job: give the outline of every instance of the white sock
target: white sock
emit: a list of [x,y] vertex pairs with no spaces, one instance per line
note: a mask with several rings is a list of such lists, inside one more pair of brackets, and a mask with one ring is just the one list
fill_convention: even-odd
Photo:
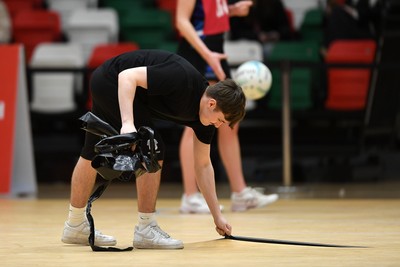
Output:
[[145,213],[139,212],[138,215],[138,220],[139,226],[138,224],[139,230],[141,230],[147,226],[154,221],[155,221],[155,212],[151,213]]
[[77,226],[81,224],[82,222],[86,221],[86,206],[82,208],[77,208],[73,207],[70,203],[69,210],[69,211],[67,223],[71,226]]

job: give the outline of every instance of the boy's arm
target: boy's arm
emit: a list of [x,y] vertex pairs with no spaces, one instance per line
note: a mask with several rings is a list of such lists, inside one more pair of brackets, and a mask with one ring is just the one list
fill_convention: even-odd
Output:
[[231,227],[222,215],[216,192],[215,181],[215,176],[213,167],[211,162],[210,155],[210,145],[205,144],[198,140],[195,133],[193,138],[194,152],[194,161],[196,176],[196,180],[200,190],[202,193],[209,207],[215,223],[216,227],[216,231],[221,235],[231,235]]
[[134,124],[133,103],[136,91],[136,87],[139,86],[147,89],[147,67],[139,67],[127,69],[118,74],[118,97],[122,123],[121,134],[133,132],[137,132]]

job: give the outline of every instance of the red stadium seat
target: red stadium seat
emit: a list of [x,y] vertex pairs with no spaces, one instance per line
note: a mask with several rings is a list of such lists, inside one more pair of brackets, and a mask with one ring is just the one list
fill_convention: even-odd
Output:
[[294,14],[292,10],[288,8],[286,8],[285,11],[286,15],[288,19],[291,31],[294,32],[296,31],[295,26]]
[[326,59],[330,63],[371,63],[374,61],[376,48],[376,42],[373,40],[338,40],[333,43],[329,48]]
[[[332,67],[328,69],[328,93],[325,105],[327,109],[336,110],[361,110],[365,108],[369,88],[370,84],[371,70],[370,68],[346,68]],[[374,62],[376,49],[376,42],[373,40],[339,40],[332,43],[328,50],[326,58],[326,63],[355,64],[371,64]]]
[[42,9],[43,7],[43,0],[3,0],[3,1],[7,7],[9,13],[11,18],[15,18],[16,14],[20,11],[34,9]]
[[171,13],[172,17],[175,17],[177,2],[177,0],[157,0],[157,5],[159,9],[165,10]]
[[3,2],[5,3],[11,18],[12,19],[14,19],[15,18],[17,13],[21,11],[34,9],[33,4],[31,1],[17,0],[7,0]]
[[13,38],[15,43],[22,43],[25,47],[26,57],[29,62],[31,56],[34,49],[39,43],[48,42],[55,42],[60,41],[62,36],[60,19],[58,13],[52,11],[37,9],[33,9],[31,10],[25,10],[18,12],[14,20],[13,27]]
[[97,45],[93,50],[92,54],[91,54],[88,62],[88,66],[91,70],[101,65],[104,61],[122,53],[139,49],[139,47],[136,43],[130,42],[123,42],[121,43],[114,43]]
[[157,0],[157,5],[159,9],[164,10],[170,13],[171,17],[171,22],[173,26],[174,30],[178,37],[178,31],[175,26],[176,8],[177,4],[177,0]]

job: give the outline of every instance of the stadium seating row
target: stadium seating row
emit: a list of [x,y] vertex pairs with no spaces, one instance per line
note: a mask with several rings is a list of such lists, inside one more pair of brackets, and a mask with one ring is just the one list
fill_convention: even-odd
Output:
[[[60,68],[93,69],[109,58],[120,53],[132,50],[139,49],[138,45],[132,42],[120,43],[100,44],[95,46],[87,62],[83,56],[84,52],[79,45],[72,43],[41,43],[35,49],[30,64],[31,68]],[[277,44],[270,58],[271,62],[278,63],[285,60],[289,60],[293,62],[314,63],[313,65],[293,68],[290,75],[292,109],[308,109],[313,107],[312,92],[313,84],[318,77],[318,73],[314,70],[320,66],[315,64],[320,62],[317,43],[308,42],[292,42],[286,43],[282,42]],[[365,108],[370,81],[371,69],[362,67],[346,68],[327,68],[328,82],[328,95],[325,107],[332,110],[361,110]],[[34,75],[33,80],[34,96],[32,106],[33,110],[47,112],[51,110],[55,112],[74,108],[74,92],[82,92],[82,74],[64,72],[66,73],[38,73]],[[374,40],[360,40],[356,41],[336,41],[327,52],[327,63],[357,64],[373,64],[375,57],[376,45]],[[238,56],[231,56],[231,65],[239,64],[252,58],[258,59],[262,57],[261,47],[257,43],[245,41],[227,42],[225,46],[229,54]],[[269,98],[269,107],[275,109],[281,108],[281,71],[279,67],[272,67],[273,82]],[[242,53],[235,53],[235,49],[239,49]],[[246,58],[244,52],[249,48]],[[87,104],[88,109],[90,106],[90,98]]]
[[[41,43],[35,49],[30,64],[31,70],[40,69],[44,70],[32,74],[32,94],[31,111],[39,113],[52,114],[73,112],[78,108],[75,100],[78,95],[86,94],[88,96],[86,102],[86,108],[90,110],[91,104],[89,92],[84,91],[83,84],[89,84],[84,82],[84,79],[89,80],[92,71],[106,60],[121,53],[139,49],[138,44],[127,42],[119,43],[102,44],[96,45],[91,53],[87,62],[84,59],[83,55],[84,51],[77,43]],[[52,71],[46,73],[46,68]],[[60,70],[54,73],[55,68]]]
[[113,43],[121,41],[138,43],[141,48],[160,48],[172,50],[176,50],[175,34],[173,28],[173,22],[170,12],[145,4],[152,1],[127,1],[121,0],[105,1],[100,8],[96,0],[46,0],[46,8],[42,0],[5,0],[11,16],[12,26],[12,42],[24,44],[28,63],[36,45],[42,42],[68,42],[79,43],[84,49],[84,56],[87,60],[94,45],[102,43]]
[[[92,68],[97,65],[92,63],[98,50],[102,48],[103,60],[125,49],[152,48],[159,48],[176,51],[176,38],[171,37],[174,35],[173,22],[176,0],[157,0],[158,10],[151,6],[151,1],[140,0],[136,1],[124,0],[103,0],[103,7],[98,7],[97,0],[47,0],[47,9],[42,0],[6,0],[5,2],[9,7],[13,25],[13,42],[23,43],[25,47],[27,62],[32,68],[45,67],[72,68]],[[307,64],[305,66],[293,68],[290,75],[292,109],[308,109],[313,107],[313,89],[323,86],[319,82],[321,71],[319,67],[322,63],[363,64],[372,64],[375,59],[376,45],[374,40],[363,40],[359,41],[341,40],[333,44],[328,50],[327,57],[322,59],[319,53],[322,37],[322,12],[314,8],[305,12],[300,29],[304,37],[302,41],[277,43],[268,59],[273,76],[273,84],[268,99],[268,107],[274,109],[281,108],[281,71],[278,64],[282,61],[288,61]],[[327,73],[327,100],[324,107],[334,110],[362,110],[365,106],[371,73],[369,68],[328,68]],[[59,73],[36,73],[32,85],[40,91],[33,89],[35,98],[31,108],[36,110],[45,109],[46,96],[63,98],[68,103],[53,105],[63,109],[70,109],[75,106],[71,103],[74,91],[82,92],[82,82],[79,89],[70,89],[80,83],[75,74]],[[260,44],[254,41],[226,41],[225,45],[231,65],[237,65],[249,59],[262,60],[262,49]],[[63,80],[62,84],[69,89],[58,88],[51,91],[50,81]],[[69,55],[75,59],[66,60]],[[243,52],[249,50],[250,56]],[[96,60],[99,65],[101,60]]]

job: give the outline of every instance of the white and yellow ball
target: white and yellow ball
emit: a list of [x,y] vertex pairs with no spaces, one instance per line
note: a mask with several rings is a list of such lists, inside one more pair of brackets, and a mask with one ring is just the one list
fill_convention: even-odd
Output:
[[248,100],[255,100],[259,99],[263,97],[267,94],[271,87],[272,83],[272,77],[271,73],[269,69],[266,65],[261,62],[257,61],[247,61],[238,67],[234,76],[234,80],[241,86],[245,95]]

